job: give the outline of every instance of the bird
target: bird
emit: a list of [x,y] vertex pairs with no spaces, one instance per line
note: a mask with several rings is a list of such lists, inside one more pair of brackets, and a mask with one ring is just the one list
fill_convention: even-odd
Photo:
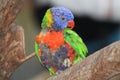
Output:
[[75,26],[74,17],[73,13],[67,8],[59,6],[57,7],[52,7],[48,9],[47,10],[44,17],[43,18],[41,25],[41,30],[39,34],[37,36],[36,34],[35,47],[35,52],[37,57],[39,61],[43,66],[47,68],[51,76],[52,75],[56,75],[61,73],[68,68],[76,64],[80,61],[86,58],[86,56],[88,52],[87,46],[85,44],[82,39],[76,32],[72,30],[74,27]]

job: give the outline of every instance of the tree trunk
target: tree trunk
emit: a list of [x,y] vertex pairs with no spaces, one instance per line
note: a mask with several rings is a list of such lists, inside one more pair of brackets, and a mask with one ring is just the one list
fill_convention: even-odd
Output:
[[10,28],[10,24],[13,22],[21,8],[23,4],[23,0],[0,0],[0,35],[1,37],[5,35],[6,33]]
[[14,24],[12,24],[10,28],[4,36],[1,43],[0,44],[1,44],[0,51],[0,80],[7,80],[15,68],[17,68],[21,63],[21,61],[20,60],[24,58],[24,50],[23,35],[23,29],[21,27]]
[[9,77],[15,68],[17,68],[17,66],[21,64],[21,61],[20,60],[24,58],[24,36],[23,29],[19,26],[14,23],[13,23],[16,17],[16,16],[20,10],[21,6],[22,8],[23,0],[0,0],[0,80],[8,80]]
[[[118,75],[118,74],[120,75],[120,45],[120,41],[117,42],[112,44],[102,49],[87,57],[88,58],[84,60],[73,66],[62,73],[61,74],[54,77],[49,78],[48,80],[109,80],[116,75]],[[119,78],[118,80],[120,80],[120,77]]]

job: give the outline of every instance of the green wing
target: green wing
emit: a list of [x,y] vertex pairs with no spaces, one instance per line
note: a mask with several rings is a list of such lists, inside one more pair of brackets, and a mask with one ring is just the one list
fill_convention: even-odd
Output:
[[42,63],[40,57],[39,55],[38,57],[39,46],[40,45],[35,42],[35,51],[36,55],[38,58],[38,59],[42,65]]
[[[87,47],[86,46],[83,41],[78,34],[70,29],[66,28],[65,30],[64,28],[64,33],[65,41],[71,45],[77,53],[77,54],[81,56],[82,60],[83,59],[86,57],[86,53],[88,53]],[[80,59],[79,58],[79,60],[80,60]],[[77,61],[78,61],[78,60],[77,59]]]

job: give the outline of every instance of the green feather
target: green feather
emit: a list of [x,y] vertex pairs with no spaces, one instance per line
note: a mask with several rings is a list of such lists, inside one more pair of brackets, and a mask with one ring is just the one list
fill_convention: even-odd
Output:
[[42,65],[42,63],[40,57],[39,55],[38,57],[39,46],[40,45],[35,42],[35,51],[36,55],[38,58],[38,59]]
[[53,69],[51,68],[47,69],[49,70],[51,76],[55,75],[55,73]]
[[46,15],[45,15],[42,21],[42,26],[41,24],[42,29],[46,28],[47,26],[47,19]]
[[[86,55],[86,54],[88,51],[86,46],[83,41],[79,36],[78,34],[77,36],[77,33],[68,28],[66,28],[65,30],[64,28],[64,33],[65,41],[71,45],[75,50],[78,54],[79,55],[80,55],[82,59],[84,59]],[[79,60],[77,60],[73,63],[75,63]]]
[[75,64],[82,60],[82,58],[78,57],[80,58],[76,58],[73,62],[73,64]]
[[53,17],[51,12],[49,8],[46,12],[44,17],[43,18],[41,26],[43,30],[44,29],[48,27],[50,27],[48,28],[52,27],[53,21]]

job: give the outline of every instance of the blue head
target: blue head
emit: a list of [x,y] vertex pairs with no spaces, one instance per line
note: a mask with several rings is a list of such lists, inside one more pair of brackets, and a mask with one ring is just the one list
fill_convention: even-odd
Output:
[[69,9],[62,7],[52,7],[54,8],[50,8],[51,13],[53,17],[53,21],[52,28],[57,31],[62,30],[67,27],[73,28],[74,26],[74,20],[73,22],[74,17],[72,13]]

